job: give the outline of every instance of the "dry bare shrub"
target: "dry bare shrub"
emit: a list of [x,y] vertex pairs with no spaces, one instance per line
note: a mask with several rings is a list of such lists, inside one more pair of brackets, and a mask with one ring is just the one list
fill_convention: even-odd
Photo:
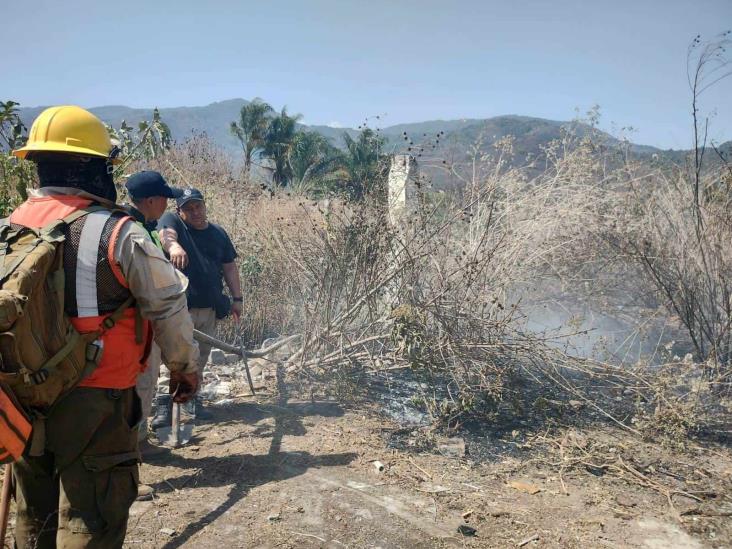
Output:
[[608,226],[606,236],[627,259],[640,267],[648,285],[656,291],[659,299],[684,325],[698,360],[707,362],[709,368],[728,370],[732,347],[732,228],[729,210],[732,197],[729,189],[713,185],[719,180],[718,172],[708,173],[705,178],[707,191],[701,195],[699,210],[694,205],[693,176],[683,169],[671,174],[657,172],[632,183],[622,200],[626,207],[617,210],[613,227]]
[[[640,309],[657,313],[659,304],[669,306],[670,317],[679,298],[688,295],[686,310],[724,327],[724,316],[712,316],[701,306],[707,302],[723,312],[728,251],[727,222],[718,188],[706,203],[704,225],[723,230],[705,237],[703,250],[717,268],[710,277],[699,254],[698,239],[684,207],[685,189],[662,173],[592,139],[569,134],[548,148],[543,170],[510,168],[511,140],[500,142],[492,154],[478,153],[462,174],[466,188],[460,194],[440,194],[426,189],[422,206],[400,226],[390,226],[382,199],[374,193],[358,204],[337,200],[314,201],[287,191],[266,192],[242,178],[235,168],[202,137],[194,138],[147,165],[164,173],[172,183],[196,185],[207,194],[210,217],[228,230],[238,250],[246,300],[242,334],[227,323],[220,333],[228,339],[241,334],[250,345],[283,334],[302,333],[299,347],[286,360],[286,369],[303,382],[322,381],[341,397],[361,391],[372,377],[407,368],[418,379],[413,396],[439,424],[455,427],[471,417],[493,418],[505,412],[524,416],[591,409],[590,417],[605,417],[635,432],[676,437],[700,432],[729,412],[707,397],[715,391],[690,391],[669,382],[668,370],[643,363],[615,364],[574,357],[562,343],[576,328],[538,334],[525,329],[534,304],[543,301],[584,300],[606,312],[635,316]],[[655,273],[668,273],[690,288],[659,293]],[[726,385],[720,376],[703,382],[718,393]],[[699,298],[714,287],[714,299]]]
[[[582,406],[639,434],[664,434],[672,439],[708,431],[724,434],[720,426],[730,418],[729,410],[719,405],[720,391],[729,394],[729,380],[720,369],[707,376],[705,383],[694,381],[702,366],[688,366],[688,376],[675,375],[676,385],[668,385],[668,369],[642,360],[635,365],[606,363],[570,356],[558,344],[572,327],[559,334],[533,334],[523,329],[530,287],[556,288],[539,299],[584,299],[609,310],[637,316],[639,311],[658,316],[658,304],[668,306],[668,315],[687,322],[673,305],[684,292],[662,294],[647,264],[689,277],[678,281],[693,293],[706,292],[715,299],[727,295],[725,258],[731,242],[721,230],[694,240],[694,225],[673,224],[678,234],[668,239],[668,219],[684,220],[683,189],[674,188],[675,196],[661,184],[665,179],[661,172],[623,157],[622,151],[599,148],[590,138],[556,144],[545,171],[530,179],[520,170],[502,168],[503,149],[493,158],[481,157],[462,196],[435,201],[401,228],[382,227],[379,240],[364,230],[365,241],[354,243],[363,251],[376,240],[383,242],[374,264],[380,266],[362,287],[362,295],[380,296],[349,319],[337,314],[329,314],[327,323],[309,327],[311,340],[298,358],[301,366],[323,369],[346,362],[360,364],[368,370],[407,362],[424,383],[418,397],[433,416],[451,426],[477,413],[490,416],[504,405],[526,415],[550,402],[580,401]],[[657,247],[652,256],[634,256],[627,249],[650,237]],[[704,300],[696,297],[681,310],[708,319]],[[709,272],[698,258],[711,242],[717,270]],[[389,327],[390,340],[360,345],[353,342],[384,335]],[[715,321],[728,332],[729,323],[723,315]],[[661,196],[665,197],[665,208],[657,208]],[[633,428],[631,419],[638,414],[638,426]],[[662,246],[675,253],[657,253]]]
[[251,203],[245,217],[245,227],[242,233],[241,251],[244,258],[243,273],[247,297],[245,307],[246,322],[251,324],[249,331],[251,340],[255,341],[284,334],[301,332],[307,321],[308,290],[313,284],[318,275],[318,266],[311,264],[322,257],[315,246],[319,239],[314,233],[323,227],[323,219],[319,211],[303,198],[293,198],[282,192],[275,195],[263,194]]
[[520,170],[507,169],[500,159],[510,144],[501,144],[496,162],[481,157],[482,170],[460,197],[435,196],[399,228],[388,225],[382,202],[376,197],[354,205],[339,202],[313,203],[281,193],[272,199],[261,196],[248,217],[248,245],[255,247],[262,280],[275,307],[283,331],[301,331],[303,346],[288,359],[288,370],[309,376],[347,374],[360,381],[364,372],[377,372],[389,368],[409,367],[427,383],[428,391],[419,397],[433,416],[453,425],[468,413],[493,414],[503,401],[522,413],[526,407],[527,383],[539,390],[544,383],[548,388],[562,358],[546,339],[524,331],[520,299],[523,287],[549,276],[555,277],[573,239],[579,239],[583,213],[596,202],[593,196],[567,188],[589,157],[583,153],[558,159],[553,170],[530,182]]
[[667,363],[657,367],[644,377],[647,384],[643,391],[634,390],[637,399],[637,411],[632,423],[649,439],[662,439],[682,446],[690,437],[701,436],[722,439],[729,437],[732,414],[732,398],[729,392],[730,383],[728,378],[718,377],[711,379],[703,373],[707,370],[701,365],[688,361]]

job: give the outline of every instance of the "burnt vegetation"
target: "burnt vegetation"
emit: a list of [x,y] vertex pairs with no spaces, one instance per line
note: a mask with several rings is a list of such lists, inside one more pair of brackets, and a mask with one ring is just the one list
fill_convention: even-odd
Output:
[[[388,141],[378,129],[379,117],[366,120],[355,135],[344,133],[341,148],[316,132],[299,129],[298,116],[256,100],[244,106],[229,128],[240,144],[243,162],[237,163],[202,134],[176,143],[157,109],[151,121],[109,130],[125,151],[128,161],[117,169],[118,181],[139,168],[158,169],[173,185],[198,187],[206,194],[212,219],[226,227],[237,247],[245,291],[244,336],[251,345],[279,335],[301,334],[298,345],[283,361],[284,370],[307,392],[354,400],[366,397],[370,388],[405,372],[415,382],[409,402],[427,414],[436,428],[454,430],[475,421],[510,422],[523,417],[607,421],[637,436],[662,437],[679,444],[694,436],[728,441],[732,406],[732,232],[730,218],[732,170],[723,148],[706,142],[708,123],[699,110],[704,91],[729,75],[728,33],[710,42],[694,41],[689,50],[689,82],[693,100],[695,149],[680,161],[662,161],[640,154],[622,140],[609,141],[596,129],[599,113],[593,110],[580,123],[568,125],[536,155],[519,150],[510,136],[495,141],[480,132],[458,154],[443,130],[401,135],[399,146]],[[592,329],[579,317],[542,331],[529,326],[538,308],[578,306],[623,320],[630,336],[654,345],[609,348],[596,339],[594,353],[576,353],[572,342]],[[6,213],[24,198],[35,177],[29,165],[6,154],[23,141],[26,132],[14,102],[0,103],[0,205]],[[415,183],[419,199],[400,224],[389,221],[386,185],[393,153],[408,153],[419,161],[423,173]],[[435,173],[454,182],[448,190],[434,186]]]

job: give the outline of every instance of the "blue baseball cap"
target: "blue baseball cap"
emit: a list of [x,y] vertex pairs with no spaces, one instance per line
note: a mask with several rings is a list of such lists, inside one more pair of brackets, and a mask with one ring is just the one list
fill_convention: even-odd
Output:
[[161,174],[155,171],[141,171],[129,177],[126,181],[125,186],[130,196],[134,199],[139,199],[160,196],[168,198],[178,198],[184,195],[184,190],[170,187]]

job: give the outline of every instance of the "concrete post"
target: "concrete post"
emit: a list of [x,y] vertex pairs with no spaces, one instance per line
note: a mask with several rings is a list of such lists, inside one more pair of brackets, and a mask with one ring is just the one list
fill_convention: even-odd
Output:
[[416,159],[410,155],[395,155],[392,160],[388,178],[388,206],[390,223],[394,226],[399,226],[418,210],[419,202],[419,171]]

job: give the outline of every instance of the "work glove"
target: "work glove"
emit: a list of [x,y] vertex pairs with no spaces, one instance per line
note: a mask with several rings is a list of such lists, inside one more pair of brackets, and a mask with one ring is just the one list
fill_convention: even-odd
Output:
[[194,397],[198,389],[198,376],[196,372],[192,373],[185,373],[178,371],[172,373],[171,371],[169,389],[170,393],[173,397],[173,401],[177,403],[183,403],[187,402]]

